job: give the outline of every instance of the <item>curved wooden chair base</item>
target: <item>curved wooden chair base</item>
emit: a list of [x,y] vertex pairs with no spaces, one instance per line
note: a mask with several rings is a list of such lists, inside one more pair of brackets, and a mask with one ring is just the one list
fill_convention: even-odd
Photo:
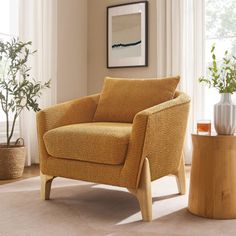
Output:
[[145,158],[143,165],[141,174],[140,178],[139,187],[136,189],[128,189],[131,193],[135,195],[139,203],[143,221],[152,221],[152,203],[151,184],[151,179],[149,162],[147,158]]
[[[136,189],[128,189],[131,193],[135,195],[139,203],[141,212],[142,214],[143,221],[152,221],[152,203],[151,182],[151,178],[149,162],[147,158],[145,158],[140,179],[139,187]],[[186,187],[185,172],[184,161],[182,156],[180,163],[179,169],[178,170],[175,174],[179,193],[182,195],[186,193]]]
[[177,184],[179,193],[182,195],[184,195],[186,192],[186,181],[185,170],[184,157],[182,157],[180,163],[179,169],[178,170],[176,174],[175,172],[176,180]]
[[51,185],[53,180],[56,177],[42,174],[42,172],[40,172],[41,185],[41,189],[40,193],[42,201],[43,200],[49,200],[50,198]]

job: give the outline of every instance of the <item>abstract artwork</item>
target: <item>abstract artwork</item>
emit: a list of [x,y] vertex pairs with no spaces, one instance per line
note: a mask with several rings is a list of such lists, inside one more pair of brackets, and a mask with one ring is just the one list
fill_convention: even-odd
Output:
[[107,7],[107,67],[110,68],[130,67],[143,66],[147,66],[147,1],[144,2],[132,3],[113,6]]

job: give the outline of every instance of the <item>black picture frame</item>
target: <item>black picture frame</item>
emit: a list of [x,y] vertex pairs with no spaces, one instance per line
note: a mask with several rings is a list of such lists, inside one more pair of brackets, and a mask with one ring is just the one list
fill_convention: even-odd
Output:
[[[134,2],[128,3],[109,6],[107,8],[107,68],[119,68],[140,67],[147,67],[148,65],[148,1],[137,1],[139,2]],[[111,16],[110,14],[112,9],[114,15],[115,10],[117,9],[121,12],[125,11],[125,7],[127,10],[134,6],[138,8],[138,7],[142,5],[142,6],[143,11],[141,13],[141,18],[144,22],[142,25],[141,32],[141,38],[145,41],[141,40],[140,39],[140,44],[142,42],[141,49],[141,53],[140,57],[134,57],[120,58],[119,62],[117,64],[115,58],[112,58],[112,53],[111,53],[114,46],[121,47],[128,47],[133,46],[138,44],[139,42],[124,44],[119,43],[121,44],[112,45],[111,40],[111,38],[112,32],[108,30],[112,28]],[[122,16],[122,14],[119,14],[119,16]],[[137,60],[139,63],[135,63]],[[127,15],[128,14],[123,14],[123,15]],[[134,61],[131,60],[134,59]],[[138,13],[141,11],[137,12]]]

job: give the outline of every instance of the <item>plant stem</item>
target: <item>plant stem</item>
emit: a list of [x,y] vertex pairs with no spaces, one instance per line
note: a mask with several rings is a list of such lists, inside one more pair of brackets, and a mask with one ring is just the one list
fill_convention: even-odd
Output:
[[9,138],[9,118],[8,103],[8,86],[6,89],[6,108],[5,106],[6,114],[6,121],[7,125],[6,126],[6,130],[7,132],[6,131],[7,135],[6,133],[7,137],[7,147],[11,146],[10,145]]
[[[2,100],[1,102],[3,111],[5,112],[6,116],[6,129],[7,143],[7,147],[9,147],[10,143],[8,142],[9,134],[9,121],[8,106],[8,87],[6,87],[6,105],[4,110]],[[8,61],[9,58],[7,58],[5,62],[3,73],[3,78],[5,78],[6,74],[6,69]]]
[[10,144],[11,138],[12,138],[15,126],[15,123],[18,116],[17,113],[15,113],[12,126],[10,136],[8,138],[8,146]]
[[6,133],[7,137],[7,146],[8,148],[10,144],[9,137],[9,120],[8,113],[6,113],[6,128],[7,130],[6,131],[7,135]]

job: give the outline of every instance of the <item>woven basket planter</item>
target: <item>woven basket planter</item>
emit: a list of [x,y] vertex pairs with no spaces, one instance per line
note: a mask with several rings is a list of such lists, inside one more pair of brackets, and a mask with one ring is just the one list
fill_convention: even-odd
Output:
[[26,148],[23,146],[12,146],[8,148],[6,146],[2,145],[0,145],[0,179],[2,180],[18,178],[22,176],[24,168],[26,153]]

